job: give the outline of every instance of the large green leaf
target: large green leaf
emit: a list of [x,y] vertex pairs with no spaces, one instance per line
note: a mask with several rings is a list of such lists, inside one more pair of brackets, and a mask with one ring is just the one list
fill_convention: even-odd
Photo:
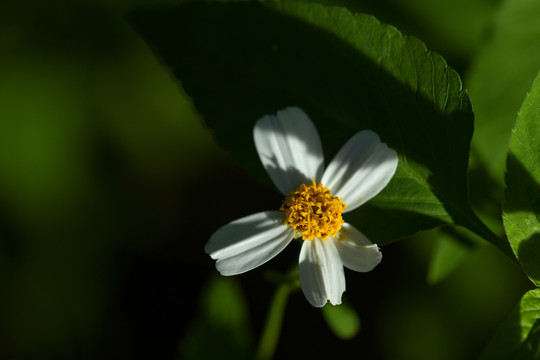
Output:
[[526,293],[505,319],[488,345],[481,357],[481,360],[493,360],[528,359],[526,360],[538,359],[538,352],[540,348],[540,328],[539,324],[540,314],[540,289],[535,289]]
[[327,160],[331,158],[345,141],[357,131],[368,128],[377,132],[381,138],[400,154],[400,162],[396,175],[384,191],[367,205],[351,213],[346,220],[355,224],[372,239],[381,244],[442,224],[455,222],[482,232],[481,225],[471,224],[474,217],[468,205],[466,174],[470,141],[473,128],[473,117],[468,97],[462,88],[460,78],[439,55],[429,51],[418,39],[404,36],[394,28],[380,23],[372,16],[352,13],[343,8],[296,2],[236,3],[188,3],[181,6],[142,11],[131,17],[131,22],[178,78],[222,146],[228,149],[236,160],[263,178],[267,178],[254,150],[252,128],[257,118],[292,105],[300,106],[311,116],[320,132]]
[[[532,83],[540,66],[540,2],[532,0],[506,0],[501,7],[495,19],[494,29],[488,41],[478,52],[472,63],[466,82],[474,106],[475,118],[475,130],[472,143],[472,151],[478,161],[496,181],[498,185],[495,196],[501,199],[506,156],[509,140],[516,116],[525,95]],[[485,180],[480,185],[485,188]],[[481,174],[484,179],[486,174]]]
[[505,201],[503,205],[504,225],[513,250],[528,276],[536,285],[540,286],[540,142],[540,74],[535,81],[530,94],[527,95],[520,112],[511,139],[507,165]]

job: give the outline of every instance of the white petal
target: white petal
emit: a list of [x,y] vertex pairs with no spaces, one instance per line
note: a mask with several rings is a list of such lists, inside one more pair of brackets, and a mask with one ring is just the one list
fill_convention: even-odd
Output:
[[216,267],[221,274],[227,276],[240,274],[253,269],[267,262],[284,249],[291,241],[295,233],[293,228],[284,224],[284,214],[277,211],[268,211],[254,214],[231,222],[218,229],[211,237],[204,250],[213,258],[217,260]]
[[398,160],[396,152],[385,144],[380,142],[379,136],[371,130],[364,130],[356,134],[343,146],[324,172],[322,180],[323,185],[329,188],[333,195],[341,197],[347,206],[346,212],[353,210],[377,195],[388,183],[396,171]]
[[331,305],[337,305],[341,304],[341,297],[345,289],[345,279],[343,266],[338,252],[333,242],[329,239],[324,242],[320,239],[316,238],[311,241],[305,240],[300,251],[299,264],[299,274],[302,291],[310,304],[316,307],[323,307],[329,299]]
[[366,272],[370,271],[382,261],[382,254],[377,245],[372,243],[369,239],[353,226],[347,223],[344,223],[337,237],[333,239],[344,266],[352,270],[360,272]]
[[303,110],[297,107],[289,107],[273,115],[265,115],[256,122],[253,133],[256,147],[262,163],[276,187],[285,195],[299,187],[303,183],[311,183],[313,178],[318,182],[323,172],[324,166],[324,161],[320,139],[315,126]]

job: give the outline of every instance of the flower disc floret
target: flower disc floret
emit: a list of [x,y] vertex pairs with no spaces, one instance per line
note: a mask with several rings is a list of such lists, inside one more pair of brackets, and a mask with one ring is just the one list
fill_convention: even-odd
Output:
[[302,184],[299,188],[289,193],[281,205],[280,209],[286,216],[285,224],[290,225],[297,233],[302,235],[302,240],[312,240],[316,237],[325,241],[329,236],[334,237],[341,229],[341,225],[345,222],[342,218],[342,214],[347,205],[343,203],[343,199],[332,195],[329,189],[320,183],[317,185],[314,179],[311,185]]

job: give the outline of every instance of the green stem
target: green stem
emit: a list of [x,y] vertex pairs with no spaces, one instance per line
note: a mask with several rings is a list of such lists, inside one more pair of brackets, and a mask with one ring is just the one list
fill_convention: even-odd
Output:
[[273,358],[278,342],[280,334],[286,305],[288,297],[294,286],[290,283],[282,283],[276,290],[273,296],[270,306],[265,325],[258,347],[256,358],[258,360],[269,360]]
[[518,263],[515,255],[509,243],[505,238],[501,238],[495,234],[471,211],[471,216],[462,218],[463,222],[458,225],[461,225],[473,232],[477,235],[490,242],[494,245],[512,260],[513,262]]

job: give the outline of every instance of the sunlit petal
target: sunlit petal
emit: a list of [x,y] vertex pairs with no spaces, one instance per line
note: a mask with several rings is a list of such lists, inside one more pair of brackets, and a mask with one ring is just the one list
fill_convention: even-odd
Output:
[[216,267],[221,274],[227,276],[240,274],[253,269],[267,262],[283,250],[290,242],[294,235],[294,229],[284,224],[284,215],[277,211],[269,211],[254,214],[234,221],[223,226],[214,233],[204,249],[213,259],[217,260]]
[[337,305],[341,304],[341,297],[345,289],[345,280],[343,266],[338,252],[333,241],[329,240],[325,242],[317,238],[310,241],[304,241],[301,250],[299,260],[299,272],[301,287],[304,294],[310,304],[316,307],[323,307],[329,300],[332,305]]
[[344,266],[352,270],[360,272],[366,272],[370,271],[382,261],[382,254],[377,245],[372,243],[369,239],[353,226],[347,223],[344,223],[340,232],[337,237],[333,239]]
[[311,183],[313,178],[319,182],[323,171],[324,161],[320,139],[316,129],[312,122],[303,110],[297,107],[289,107],[273,115],[265,115],[257,121],[253,133],[255,144],[262,163],[276,187],[285,195],[299,186],[303,183]]
[[397,153],[385,144],[380,142],[379,136],[371,130],[364,130],[354,135],[341,149],[331,162],[325,171],[322,180],[323,184],[329,188],[335,196],[340,196],[348,207],[345,212],[353,210],[377,195],[390,181],[396,170],[398,163]]

